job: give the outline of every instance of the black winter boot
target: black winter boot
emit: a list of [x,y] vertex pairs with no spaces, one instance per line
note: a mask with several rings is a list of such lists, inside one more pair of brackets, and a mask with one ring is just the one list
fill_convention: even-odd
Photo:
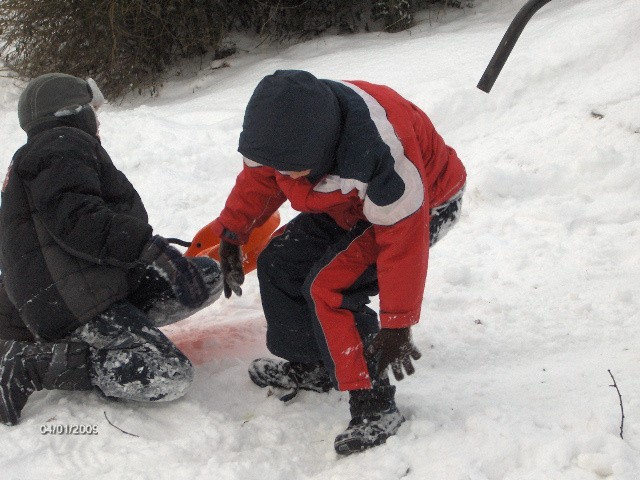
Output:
[[11,341],[0,341],[0,421],[7,425],[14,425],[18,423],[21,412],[29,397],[34,391],[43,389],[80,390],[92,390],[92,386],[89,372],[89,347],[82,343],[39,343],[9,340]]
[[253,360],[249,368],[249,376],[254,383],[262,388],[269,386],[282,389],[289,390],[289,392],[279,398],[283,401],[288,401],[295,397],[299,390],[309,390],[319,392],[328,392],[333,386],[332,382],[327,371],[321,363],[309,364],[264,358]]
[[337,436],[334,442],[335,449],[338,454],[347,455],[367,449],[384,443],[388,437],[396,434],[404,418],[397,409],[394,398],[395,387],[390,385],[386,379],[383,385],[375,384],[372,390],[358,390],[350,391],[350,409],[352,418],[346,430]]

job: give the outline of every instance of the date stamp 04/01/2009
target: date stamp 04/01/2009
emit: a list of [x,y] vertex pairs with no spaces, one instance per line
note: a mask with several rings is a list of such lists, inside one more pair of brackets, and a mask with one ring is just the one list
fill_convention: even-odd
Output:
[[56,424],[44,424],[40,426],[40,434],[43,435],[98,435],[98,425],[78,425]]

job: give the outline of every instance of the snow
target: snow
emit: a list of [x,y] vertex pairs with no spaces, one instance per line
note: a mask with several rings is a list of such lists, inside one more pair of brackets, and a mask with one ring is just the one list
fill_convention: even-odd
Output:
[[[295,46],[263,45],[227,59],[231,67],[185,74],[168,80],[158,97],[136,97],[104,106],[100,115],[103,143],[116,163],[139,189],[157,233],[189,239],[219,213],[242,163],[236,149],[245,104],[259,79],[279,68],[307,69],[321,78],[362,79],[389,85],[425,109],[447,142],[455,148],[467,166],[469,177],[461,222],[432,250],[421,323],[412,330],[423,355],[415,375],[398,383],[397,404],[408,420],[384,446],[342,459],[334,453],[332,440],[348,423],[347,394],[302,392],[288,405],[250,383],[246,370],[251,359],[268,354],[264,345],[265,328],[255,274],[248,275],[242,298],[223,299],[190,319],[165,329],[180,345],[200,330],[210,336],[191,347],[197,374],[190,392],[180,401],[158,405],[114,404],[87,393],[39,392],[31,397],[18,427],[0,427],[1,479],[47,478],[190,479],[452,479],[479,480],[600,479],[640,479],[640,80],[640,11],[637,0],[554,0],[536,14],[524,31],[490,94],[475,87],[508,25],[525,0],[477,0],[475,9],[423,15],[414,29],[396,34],[370,33],[314,39]],[[0,78],[0,170],[5,171],[13,153],[26,140],[17,123],[16,106],[21,86]],[[98,425],[98,435],[40,435],[42,424]],[[621,411],[609,368],[621,391],[624,409],[624,440],[620,438]],[[281,209],[285,220],[295,215],[289,207]],[[126,435],[109,425],[105,413],[113,424],[136,436]]]

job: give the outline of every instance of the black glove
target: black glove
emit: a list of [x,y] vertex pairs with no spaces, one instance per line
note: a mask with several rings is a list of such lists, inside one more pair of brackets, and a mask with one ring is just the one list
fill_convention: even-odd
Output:
[[421,354],[413,343],[411,338],[410,327],[404,328],[384,328],[379,331],[367,349],[367,354],[370,359],[373,359],[377,369],[376,374],[378,377],[391,365],[394,376],[397,380],[402,380],[404,376],[402,368],[406,371],[407,375],[413,374],[415,370],[410,359],[418,360],[421,356]]
[[241,247],[221,239],[219,248],[220,264],[223,276],[223,284],[225,297],[230,298],[232,292],[238,296],[242,296],[242,290],[240,286],[244,283],[244,274]]
[[201,305],[208,299],[209,293],[205,283],[198,268],[186,258],[163,237],[156,235],[146,244],[140,257],[140,261],[151,266],[169,283],[176,297],[181,304],[189,308],[195,308]]

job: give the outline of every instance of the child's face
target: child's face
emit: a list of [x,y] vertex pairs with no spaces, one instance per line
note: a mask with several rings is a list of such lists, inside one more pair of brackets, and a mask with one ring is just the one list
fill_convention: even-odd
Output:
[[288,176],[293,179],[296,179],[301,178],[307,176],[311,173],[311,169],[307,169],[309,170],[299,171],[279,171],[280,174]]
[[[288,176],[295,180],[310,175],[311,169],[301,171],[286,171],[276,170],[282,175]],[[250,166],[251,164],[259,166],[263,166],[263,164],[257,162],[249,159],[245,157],[246,161],[250,162]]]

